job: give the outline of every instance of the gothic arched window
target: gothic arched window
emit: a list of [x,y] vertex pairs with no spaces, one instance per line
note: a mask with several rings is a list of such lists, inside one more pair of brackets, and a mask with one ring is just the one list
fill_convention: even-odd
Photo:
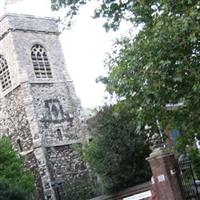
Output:
[[50,64],[47,56],[47,52],[45,48],[41,45],[39,44],[37,44],[33,46],[31,50],[31,56],[33,65],[36,78],[52,78],[52,74]]
[[7,62],[5,58],[1,55],[0,56],[0,78],[1,90],[4,91],[8,88],[11,87],[11,82],[10,73],[9,71]]

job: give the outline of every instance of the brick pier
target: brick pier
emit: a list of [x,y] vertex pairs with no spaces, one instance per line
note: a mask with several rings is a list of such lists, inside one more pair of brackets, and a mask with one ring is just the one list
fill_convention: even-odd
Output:
[[158,199],[161,200],[183,200],[181,191],[178,179],[178,177],[176,169],[176,161],[173,154],[167,149],[163,148],[157,148],[151,153],[149,158],[146,159],[149,161],[152,172],[152,187],[156,193]]

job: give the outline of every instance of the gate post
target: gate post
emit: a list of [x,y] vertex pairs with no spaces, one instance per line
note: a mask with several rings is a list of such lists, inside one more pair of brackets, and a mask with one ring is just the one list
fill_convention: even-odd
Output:
[[147,159],[150,164],[150,165],[152,172],[152,186],[155,190],[156,193],[159,200],[183,200],[180,184],[178,176],[178,172],[176,170],[176,165],[177,167],[176,161],[173,154],[168,150],[165,148],[161,147],[154,149],[154,150]]

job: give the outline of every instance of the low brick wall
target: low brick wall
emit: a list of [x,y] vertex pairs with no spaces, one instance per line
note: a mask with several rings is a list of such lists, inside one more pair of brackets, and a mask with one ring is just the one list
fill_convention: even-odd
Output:
[[[111,195],[104,195],[91,199],[92,200],[122,200],[127,197],[128,197],[145,192],[151,190],[151,183],[149,182],[148,182],[132,187],[126,189]],[[149,200],[149,198],[144,198],[146,199],[142,199],[145,200]]]

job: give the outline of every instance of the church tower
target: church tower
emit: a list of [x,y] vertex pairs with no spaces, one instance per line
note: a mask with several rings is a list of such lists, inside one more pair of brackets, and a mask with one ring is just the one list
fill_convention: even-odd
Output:
[[89,175],[85,164],[80,158],[78,152],[73,148],[74,144],[81,144],[89,138],[85,121],[80,116],[81,107],[80,102],[75,93],[72,81],[66,69],[65,62],[59,38],[59,34],[56,21],[51,18],[39,18],[27,15],[5,14],[0,19],[0,128],[1,132],[9,136],[12,142],[13,147],[26,157],[26,164],[34,173],[36,186],[35,199],[40,200],[60,200],[62,195],[61,186],[67,181]]

